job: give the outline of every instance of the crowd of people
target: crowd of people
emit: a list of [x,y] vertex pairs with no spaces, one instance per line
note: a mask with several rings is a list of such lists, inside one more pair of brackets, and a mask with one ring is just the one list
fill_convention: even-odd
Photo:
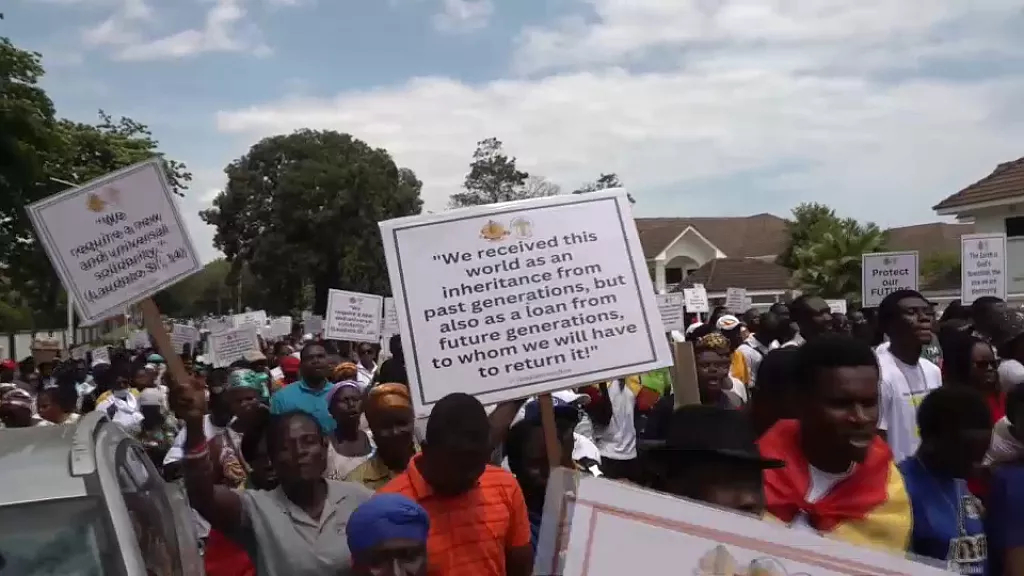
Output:
[[[1024,315],[998,299],[983,298],[967,306],[951,303],[938,318],[933,304],[912,290],[890,293],[877,309],[832,314],[826,301],[812,295],[735,315],[721,308],[673,337],[693,342],[698,404],[681,405],[667,369],[552,394],[561,465],[579,473],[627,482],[853,543],[906,554],[962,574],[1024,575]],[[416,419],[399,336],[390,341],[391,357],[378,366],[376,345],[331,342],[296,333],[221,369],[204,365],[202,355],[182,354],[190,380],[177,383],[155,350],[114,350],[104,361],[0,362],[0,420],[5,428],[74,424],[79,415],[98,410],[138,439],[167,481],[184,483],[196,518],[209,576],[282,575],[525,576],[533,573],[550,469],[539,400],[530,398],[485,407],[471,395],[451,394],[435,404],[429,418]]]

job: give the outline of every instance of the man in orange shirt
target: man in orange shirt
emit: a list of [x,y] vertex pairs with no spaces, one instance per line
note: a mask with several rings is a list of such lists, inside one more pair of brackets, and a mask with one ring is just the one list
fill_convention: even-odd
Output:
[[506,470],[488,464],[491,454],[489,439],[490,425],[483,407],[474,397],[459,392],[445,397],[434,406],[427,424],[426,441],[420,454],[413,458],[404,472],[382,488],[380,493],[399,493],[415,501],[427,511],[430,519],[430,529],[427,545],[429,576],[529,576],[532,572],[533,559],[530,528],[525,501],[516,479]]

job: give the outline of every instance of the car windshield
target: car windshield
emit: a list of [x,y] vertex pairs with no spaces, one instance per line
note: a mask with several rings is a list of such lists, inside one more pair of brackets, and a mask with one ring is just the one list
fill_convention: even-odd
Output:
[[106,536],[99,501],[93,497],[30,503],[0,507],[0,576],[101,576],[109,572],[104,570],[104,558],[112,553],[112,539]]

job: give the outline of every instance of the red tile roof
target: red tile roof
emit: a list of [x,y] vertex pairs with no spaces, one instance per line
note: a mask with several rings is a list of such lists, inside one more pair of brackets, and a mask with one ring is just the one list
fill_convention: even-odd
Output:
[[961,235],[974,233],[974,224],[967,224],[945,223],[932,223],[893,228],[887,230],[888,239],[886,248],[891,251],[918,251],[921,260],[933,254],[948,252],[959,253]]
[[708,292],[724,292],[727,288],[738,287],[750,290],[787,290],[791,273],[788,269],[770,261],[748,258],[723,258],[709,261],[687,277],[680,287],[690,287],[697,283],[703,284]]
[[933,210],[948,209],[985,202],[1008,199],[1016,197],[1024,196],[1024,158],[999,164],[992,173],[984,178],[949,196],[934,206]]
[[691,226],[728,256],[741,258],[776,255],[784,250],[788,239],[784,219],[770,214],[759,214],[747,217],[727,217],[665,218],[637,218],[636,222],[646,259],[654,258],[663,251],[681,234]]

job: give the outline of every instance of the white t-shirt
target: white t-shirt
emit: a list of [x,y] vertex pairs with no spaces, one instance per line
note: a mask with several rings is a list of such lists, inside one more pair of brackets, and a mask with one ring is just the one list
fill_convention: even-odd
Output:
[[612,409],[612,419],[606,427],[595,427],[595,442],[602,457],[614,460],[630,460],[637,457],[636,443],[637,437],[634,420],[634,414],[636,397],[629,387],[622,384],[621,379],[609,383],[607,387]]
[[908,365],[897,359],[888,349],[876,351],[881,373],[878,429],[886,431],[888,443],[893,453],[894,461],[899,462],[914,455],[920,442],[919,432],[916,417],[917,408],[929,392],[942,386],[941,370],[931,361],[921,358],[916,365]]
[[[851,475],[854,469],[854,465],[851,465],[850,469],[842,473],[836,474],[826,472],[808,464],[810,484],[805,499],[811,504],[818,502],[823,498],[841,481]],[[812,532],[818,533],[810,524],[805,513],[800,513],[794,519],[790,526]]]
[[765,345],[756,339],[754,335],[751,335],[737,348],[744,357],[749,368],[750,376],[750,383],[749,387],[752,388],[756,385],[756,374],[763,359],[770,351],[771,347]]
[[1024,365],[1017,361],[1012,359],[1003,359],[1000,364],[998,370],[999,377],[1002,390],[1007,392],[1024,382]]
[[1018,461],[1024,456],[1024,445],[1010,433],[1011,423],[1004,417],[996,422],[993,428],[990,447],[983,461],[983,465],[989,466]]
[[357,375],[356,380],[361,390],[365,391],[371,384],[376,373],[378,367],[375,363],[370,369],[364,367],[361,363],[357,363]]

